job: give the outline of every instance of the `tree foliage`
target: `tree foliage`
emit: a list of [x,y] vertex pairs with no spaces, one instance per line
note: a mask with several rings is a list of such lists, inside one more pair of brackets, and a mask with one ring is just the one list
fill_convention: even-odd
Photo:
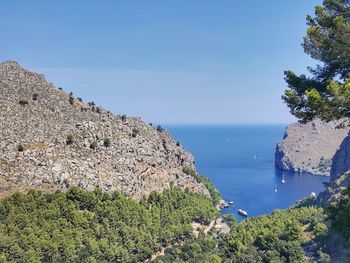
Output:
[[318,117],[326,121],[346,117],[350,117],[350,91],[348,78],[350,71],[350,6],[348,0],[324,0],[323,5],[315,7],[315,17],[307,16],[307,34],[304,39],[303,47],[305,52],[321,63],[314,68],[308,68],[312,76],[308,77],[304,75],[299,76],[290,71],[285,71],[285,79],[288,85],[288,88],[282,97],[289,107],[292,114],[299,118],[302,122],[306,122]]
[[[307,262],[303,247],[312,239],[317,243],[327,232],[327,226],[323,224],[325,217],[322,208],[308,207],[301,208],[292,208],[285,210],[277,210],[270,215],[266,215],[254,218],[249,218],[240,223],[232,221],[230,233],[225,236],[221,236],[214,233],[208,235],[200,234],[198,238],[188,239],[184,244],[172,247],[165,250],[165,255],[158,258],[153,262],[162,262],[166,263],[175,262],[188,262],[192,263],[207,262],[240,262],[245,263],[249,262],[253,263],[262,262]],[[321,249],[317,253],[327,256]]]
[[138,202],[117,193],[107,194],[98,189],[93,192],[87,192],[78,188],[72,188],[68,191],[51,194],[43,194],[37,191],[31,191],[26,194],[17,193],[0,201],[0,254],[1,262],[134,262],[143,261],[159,250],[161,246],[180,241],[190,237],[192,233],[191,221],[209,222],[218,213],[210,200],[196,193],[186,193],[176,188],[166,191],[162,195],[154,193]]

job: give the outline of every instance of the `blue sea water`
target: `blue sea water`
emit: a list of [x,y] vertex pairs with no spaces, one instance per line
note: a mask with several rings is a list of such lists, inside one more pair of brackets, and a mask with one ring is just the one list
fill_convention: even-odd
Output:
[[[223,213],[234,213],[239,221],[243,218],[237,215],[237,208],[245,210],[252,216],[270,213],[275,209],[282,209],[291,206],[298,200],[309,195],[313,192],[318,193],[324,189],[323,182],[329,182],[329,177],[317,176],[285,172],[275,168],[274,163],[275,148],[277,141],[282,139],[286,126],[282,125],[238,125],[192,126],[188,125],[182,126],[169,125],[165,126],[181,144],[194,155],[198,172],[210,178],[222,195],[225,200],[234,201],[233,205],[223,211]],[[287,183],[281,183],[283,175]]]

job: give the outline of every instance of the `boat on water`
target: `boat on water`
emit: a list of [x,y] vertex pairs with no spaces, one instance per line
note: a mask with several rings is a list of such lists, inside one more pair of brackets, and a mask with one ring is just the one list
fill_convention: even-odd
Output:
[[242,216],[247,217],[248,215],[249,214],[245,211],[241,209],[238,209],[238,214]]
[[282,181],[282,183],[286,183],[284,176],[284,173],[283,175],[281,183]]
[[234,202],[233,201],[229,201],[229,203],[231,206]]

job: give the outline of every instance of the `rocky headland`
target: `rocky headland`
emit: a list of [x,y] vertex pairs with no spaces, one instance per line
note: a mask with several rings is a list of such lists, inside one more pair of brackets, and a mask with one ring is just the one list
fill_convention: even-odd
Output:
[[103,190],[109,192],[115,190],[138,199],[154,191],[162,191],[173,185],[183,189],[197,192],[209,196],[208,190],[192,176],[183,172],[183,167],[189,167],[195,170],[193,157],[162,128],[157,129],[137,118],[117,115],[96,105],[92,102],[86,103],[81,99],[58,88],[45,80],[44,76],[24,69],[17,63],[11,61],[0,64],[0,123],[1,127],[0,154],[0,195],[4,196],[17,191],[23,191],[34,188],[47,192],[58,190],[64,190],[72,186],[76,186],[89,190],[99,187]]
[[286,130],[283,140],[277,143],[275,155],[275,164],[278,168],[295,172],[303,172],[318,175],[329,176],[331,172],[332,160],[334,155],[349,132],[349,127],[341,128],[336,127],[344,120],[338,121],[334,121],[326,123],[317,119],[306,124],[296,123],[289,125]]

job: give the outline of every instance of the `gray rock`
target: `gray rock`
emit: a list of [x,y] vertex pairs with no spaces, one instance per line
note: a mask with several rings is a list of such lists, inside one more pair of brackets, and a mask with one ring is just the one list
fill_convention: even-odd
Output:
[[348,135],[343,141],[334,156],[333,159],[331,170],[331,181],[337,180],[339,176],[350,170],[350,136]]
[[[67,189],[67,185],[72,186],[78,186],[91,190],[97,186],[106,191],[112,191],[116,190],[138,199],[154,191],[162,191],[173,185],[209,196],[209,191],[192,177],[182,173],[182,166],[188,166],[194,168],[193,156],[181,147],[177,146],[175,141],[167,131],[159,132],[155,129],[138,118],[129,117],[125,120],[121,117],[94,105],[82,103],[76,99],[70,104],[69,94],[47,82],[43,76],[26,70],[15,62],[10,61],[0,64],[0,172],[1,178],[0,195],[6,195],[16,191],[24,191],[34,187],[43,191],[50,192],[60,189]],[[73,142],[68,145],[66,141],[69,134],[73,134]],[[111,143],[110,147],[104,147],[104,141],[107,137]],[[98,145],[95,149],[91,149],[90,144],[94,142]],[[133,138],[133,129],[137,129],[139,133]],[[18,145],[23,145],[24,151],[18,151]],[[33,100],[33,94],[38,94],[37,100]]]
[[343,120],[326,123],[317,119],[307,124],[294,123],[288,126],[282,141],[277,143],[275,155],[275,164],[277,168],[297,172],[304,172],[319,175],[329,176],[330,174],[332,160],[335,153],[344,139],[347,135],[349,131],[349,127],[338,129],[335,127],[344,120]]

